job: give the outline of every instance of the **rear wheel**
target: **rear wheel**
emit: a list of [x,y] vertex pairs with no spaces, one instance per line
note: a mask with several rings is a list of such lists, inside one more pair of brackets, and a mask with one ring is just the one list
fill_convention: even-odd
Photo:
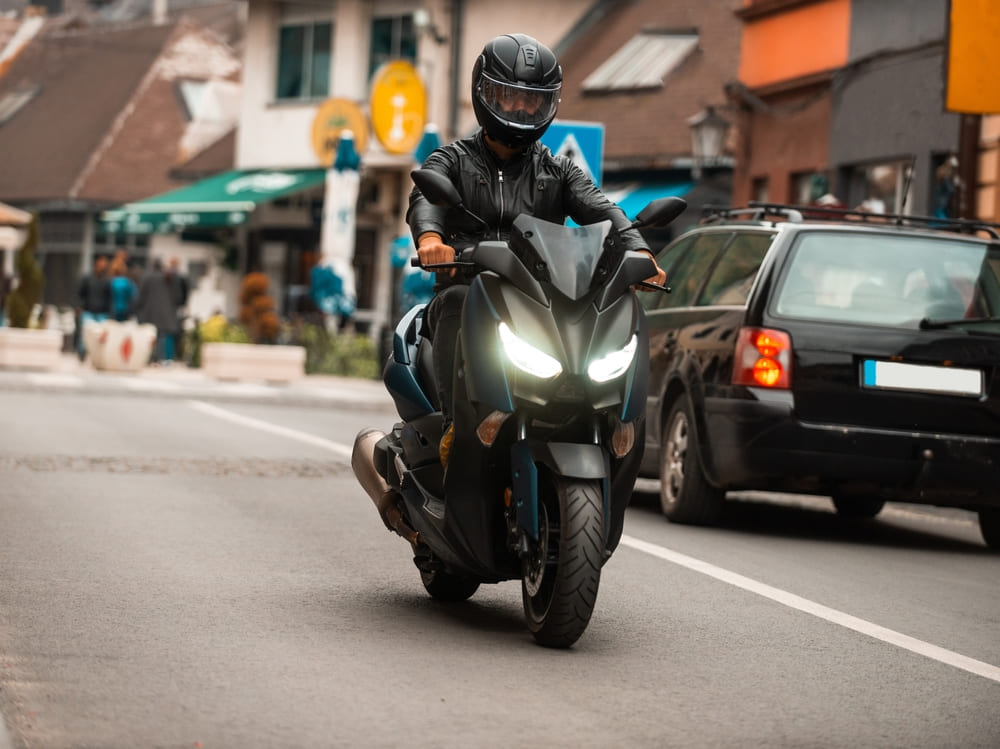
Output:
[[1000,550],[1000,510],[992,508],[987,508],[978,510],[980,528],[982,536],[988,547],[995,550]]
[[426,590],[433,598],[444,601],[453,602],[464,601],[473,595],[479,587],[479,582],[475,579],[453,575],[442,570],[421,571],[421,579]]
[[604,516],[601,482],[558,477],[554,481],[554,489],[539,497],[539,539],[523,567],[522,590],[523,606],[529,629],[538,643],[546,647],[569,648],[584,632],[592,614],[599,585],[604,546],[603,521]]
[[832,499],[834,507],[839,515],[851,518],[873,518],[881,512],[885,504],[885,500],[875,497],[844,495],[834,495]]
[[660,450],[660,496],[662,513],[673,522],[698,525],[711,525],[717,522],[721,514],[725,499],[724,490],[711,486],[706,479],[702,470],[697,438],[693,426],[692,410],[688,396],[682,395],[673,406],[668,416]]

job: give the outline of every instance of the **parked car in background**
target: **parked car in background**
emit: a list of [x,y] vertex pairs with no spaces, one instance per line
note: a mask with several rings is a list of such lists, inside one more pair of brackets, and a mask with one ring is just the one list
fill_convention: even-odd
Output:
[[743,209],[720,209],[666,247],[658,256],[673,293],[646,296],[651,361],[643,474],[661,477],[661,507],[668,520],[707,525],[718,520],[727,490],[759,490],[829,495],[839,514],[872,518],[891,500],[976,510],[987,545],[1000,549],[1000,226],[762,204]]

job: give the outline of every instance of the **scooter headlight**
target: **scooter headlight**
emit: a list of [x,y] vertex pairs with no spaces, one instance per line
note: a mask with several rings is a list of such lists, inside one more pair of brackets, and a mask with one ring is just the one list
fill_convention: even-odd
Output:
[[624,374],[629,368],[634,358],[637,346],[637,338],[634,333],[628,343],[621,349],[609,353],[591,362],[588,367],[588,374],[591,380],[600,383],[609,381]]
[[500,322],[498,326],[499,335],[505,353],[512,363],[521,370],[542,379],[549,379],[556,376],[562,372],[562,367],[558,360],[526,342],[514,334],[504,322]]

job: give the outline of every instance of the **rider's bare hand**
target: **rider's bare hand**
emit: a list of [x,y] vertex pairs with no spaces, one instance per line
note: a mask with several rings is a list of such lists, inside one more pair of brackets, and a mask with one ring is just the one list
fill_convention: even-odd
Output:
[[[666,273],[656,262],[653,258],[653,262],[656,269],[656,273],[645,280],[645,283],[655,284],[661,286],[665,285],[666,281]],[[639,285],[633,287],[639,291],[655,291],[652,289]],[[652,256],[652,253],[648,253]]]
[[[455,258],[455,252],[454,248],[444,243],[440,235],[429,231],[419,237],[417,253],[422,266],[453,262]],[[450,276],[454,276],[456,269],[452,268],[448,272]]]

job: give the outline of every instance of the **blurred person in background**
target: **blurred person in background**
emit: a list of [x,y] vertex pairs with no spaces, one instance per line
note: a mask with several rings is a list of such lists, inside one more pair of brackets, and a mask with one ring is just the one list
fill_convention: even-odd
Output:
[[123,251],[119,251],[111,263],[110,270],[110,276],[111,312],[113,319],[119,322],[123,322],[130,318],[133,314],[138,293],[138,288],[128,273],[127,254]]
[[102,322],[108,319],[111,312],[111,304],[110,281],[108,273],[109,261],[105,255],[98,255],[94,257],[92,270],[81,278],[77,290],[77,306],[75,312],[76,327],[74,336],[79,360],[83,361],[87,356],[83,334],[83,327],[90,322]]
[[175,256],[170,258],[165,274],[167,284],[177,323],[175,331],[169,335],[165,343],[167,351],[164,359],[171,360],[182,356],[183,352],[179,351],[179,344],[183,339],[181,334],[185,317],[185,310],[189,293],[189,286],[187,278],[180,271],[180,260]]
[[177,313],[161,260],[157,258],[153,261],[152,266],[145,274],[140,285],[136,311],[136,316],[141,324],[146,323],[154,325],[157,331],[156,343],[151,360],[155,363],[170,364],[174,359],[173,341],[179,330]]
[[12,279],[8,277],[4,270],[0,267],[0,327],[6,326],[6,301],[12,286]]

